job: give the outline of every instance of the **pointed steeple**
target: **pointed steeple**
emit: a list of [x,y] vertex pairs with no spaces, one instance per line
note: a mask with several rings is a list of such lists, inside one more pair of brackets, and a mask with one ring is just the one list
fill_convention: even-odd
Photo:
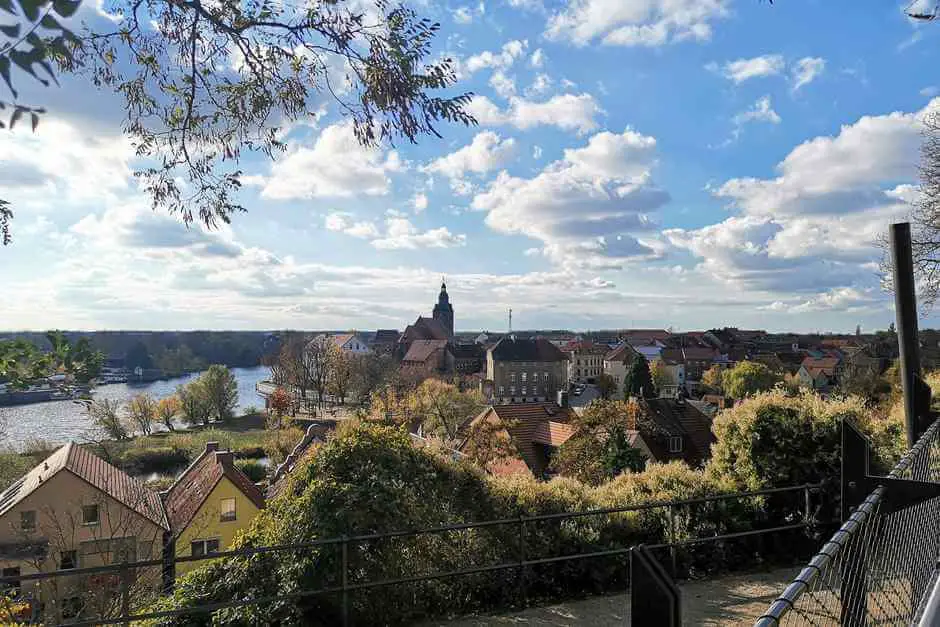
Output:
[[442,278],[441,289],[439,294],[438,301],[433,310],[433,318],[439,321],[444,328],[448,333],[448,338],[453,338],[454,332],[454,313],[453,308],[449,301],[449,296],[446,290],[446,284],[443,276]]

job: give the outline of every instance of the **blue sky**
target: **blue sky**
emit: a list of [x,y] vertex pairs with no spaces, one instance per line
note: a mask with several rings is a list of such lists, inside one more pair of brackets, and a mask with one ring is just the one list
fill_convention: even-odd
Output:
[[120,134],[121,107],[115,98],[67,77],[60,89],[27,92],[51,111],[35,134],[21,127],[0,139],[0,192],[16,206],[15,244],[0,251],[0,328],[401,328],[433,305],[440,277],[446,275],[459,329],[504,330],[509,306],[517,328],[562,327],[578,329],[641,326],[699,329],[725,325],[809,331],[885,328],[894,317],[891,298],[879,289],[877,236],[906,215],[915,192],[920,120],[940,92],[937,25],[911,23],[893,2],[858,6],[806,0],[576,0],[568,3],[532,0],[416,4],[416,9],[443,24],[437,51],[457,60],[461,89],[477,94],[470,108],[481,124],[473,128],[443,126],[441,138],[367,151],[355,144],[343,116],[325,98],[317,116],[298,122],[287,134],[289,149],[273,163],[251,156],[241,164],[247,175],[242,201],[249,211],[219,231],[188,230],[150,207],[133,178],[133,148]]

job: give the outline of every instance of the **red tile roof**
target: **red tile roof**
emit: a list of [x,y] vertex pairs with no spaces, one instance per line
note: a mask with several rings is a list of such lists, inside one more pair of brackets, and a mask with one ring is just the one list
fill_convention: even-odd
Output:
[[177,535],[188,526],[212,491],[223,477],[227,478],[248,498],[259,508],[264,508],[264,497],[259,488],[234,465],[233,454],[229,451],[219,451],[217,443],[209,441],[204,452],[180,475],[168,491],[164,493],[164,502],[171,531]]
[[403,362],[410,362],[425,363],[428,359],[432,357],[440,350],[446,349],[448,344],[447,340],[414,340],[411,344],[407,353],[403,358]]
[[65,469],[117,501],[163,528],[167,529],[167,521],[159,494],[148,488],[141,482],[101,459],[77,444],[70,442],[60,448],[21,479],[15,482],[0,496],[0,514],[4,513],[27,497],[32,492],[58,472]]
[[[529,470],[537,477],[541,477],[546,468],[546,461],[537,445],[562,446],[575,432],[574,428],[568,424],[575,415],[571,408],[563,408],[552,402],[539,403],[523,403],[492,406],[468,422],[467,426],[479,420],[491,420],[495,417],[504,425],[517,452]],[[490,469],[493,473],[500,474],[518,471],[520,467],[517,463],[506,462]],[[468,443],[466,439],[457,449],[462,451]]]
[[636,350],[626,342],[623,343],[606,354],[604,358],[605,361],[617,362],[632,363],[636,355],[638,354]]

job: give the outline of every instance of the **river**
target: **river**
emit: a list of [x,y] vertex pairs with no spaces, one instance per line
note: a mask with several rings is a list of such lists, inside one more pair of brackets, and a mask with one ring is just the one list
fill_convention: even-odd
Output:
[[[32,439],[42,439],[57,443],[80,439],[82,434],[88,430],[91,423],[82,406],[72,401],[53,401],[0,408],[0,419],[6,423],[7,438],[4,444],[20,449],[25,441]],[[98,387],[92,391],[92,398],[125,401],[140,393],[148,393],[158,399],[172,395],[178,385],[193,380],[199,373],[195,373],[181,377],[142,384],[111,384]],[[263,407],[263,398],[256,393],[255,384],[269,375],[269,368],[260,366],[252,368],[232,368],[238,387],[238,412],[250,406]]]

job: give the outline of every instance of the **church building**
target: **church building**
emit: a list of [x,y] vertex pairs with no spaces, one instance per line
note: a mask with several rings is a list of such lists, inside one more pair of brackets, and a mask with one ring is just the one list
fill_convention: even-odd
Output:
[[453,370],[454,361],[453,350],[454,326],[454,310],[446,290],[446,284],[442,281],[437,303],[433,308],[432,317],[419,316],[415,323],[406,327],[399,340],[398,351],[398,358],[410,367],[429,371],[447,372]]

